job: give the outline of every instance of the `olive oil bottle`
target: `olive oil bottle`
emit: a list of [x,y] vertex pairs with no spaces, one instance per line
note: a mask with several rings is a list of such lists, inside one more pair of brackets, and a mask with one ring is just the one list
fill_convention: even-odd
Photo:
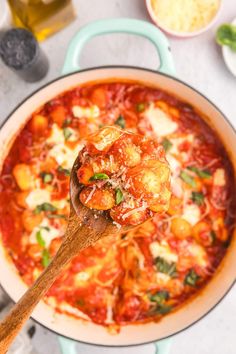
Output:
[[72,2],[71,0],[8,0],[12,14],[14,24],[18,27],[22,27],[31,31],[35,36],[39,40],[43,40],[54,33],[60,30],[70,23],[75,17],[75,14]]

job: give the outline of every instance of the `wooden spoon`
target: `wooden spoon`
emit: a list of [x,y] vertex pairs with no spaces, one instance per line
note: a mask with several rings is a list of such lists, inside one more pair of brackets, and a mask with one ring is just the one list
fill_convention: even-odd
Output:
[[6,353],[12,342],[24,324],[30,316],[35,307],[45,294],[63,269],[73,257],[77,255],[79,251],[83,250],[96,242],[101,238],[119,232],[125,232],[132,227],[122,227],[119,231],[110,218],[106,217],[104,213],[98,214],[94,217],[94,211],[82,205],[79,200],[79,194],[81,187],[78,182],[76,173],[79,167],[79,160],[77,158],[72,169],[70,183],[70,195],[71,199],[70,206],[70,214],[67,229],[64,236],[64,239],[57,253],[49,265],[15,305],[5,319],[0,323],[0,354]]

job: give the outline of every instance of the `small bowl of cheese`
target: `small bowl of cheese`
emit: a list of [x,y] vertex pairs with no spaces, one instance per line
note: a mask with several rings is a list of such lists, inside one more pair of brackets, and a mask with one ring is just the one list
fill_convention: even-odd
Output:
[[179,37],[190,37],[198,35],[206,31],[215,23],[221,8],[222,0],[146,0],[147,9],[154,23],[167,33]]

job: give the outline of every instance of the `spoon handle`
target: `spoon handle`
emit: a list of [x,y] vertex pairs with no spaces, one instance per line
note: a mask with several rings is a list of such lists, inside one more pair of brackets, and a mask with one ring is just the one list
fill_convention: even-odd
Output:
[[61,271],[72,258],[81,250],[89,246],[98,239],[100,238],[98,234],[93,234],[93,230],[84,224],[79,225],[78,219],[72,211],[70,216],[67,230],[63,242],[56,255],[48,266],[39,277],[14,306],[10,312],[0,324],[0,354],[6,353],[12,342],[24,324],[30,316],[35,307],[51,286]]

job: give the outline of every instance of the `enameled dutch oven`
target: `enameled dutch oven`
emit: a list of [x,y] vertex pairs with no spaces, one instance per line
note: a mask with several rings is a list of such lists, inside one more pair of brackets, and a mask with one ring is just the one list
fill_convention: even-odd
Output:
[[[137,20],[123,19],[113,19],[100,21],[90,24],[79,31],[70,43],[65,62],[62,76],[44,86],[27,98],[13,111],[5,122],[0,132],[0,164],[6,155],[13,140],[20,128],[37,108],[64,91],[78,85],[92,81],[115,80],[125,79],[139,81],[148,85],[155,86],[167,91],[177,96],[182,100],[188,102],[204,114],[209,125],[218,133],[230,156],[236,171],[236,132],[218,108],[199,92],[174,77],[175,71],[168,41],[161,31],[151,24]],[[33,313],[32,317],[45,327],[63,336],[74,340],[93,344],[109,346],[125,346],[142,344],[160,340],[158,353],[167,354],[169,345],[168,341],[160,341],[186,328],[200,319],[216,306],[232,286],[236,278],[236,237],[235,233],[232,242],[221,264],[212,280],[206,286],[199,296],[193,298],[178,310],[163,318],[160,322],[137,325],[129,325],[122,328],[119,334],[115,335],[109,334],[106,328],[61,314],[57,314],[47,305],[42,300]],[[117,32],[124,32],[145,37],[151,41],[158,52],[161,64],[157,72],[142,68],[122,66],[110,66],[80,70],[78,64],[81,51],[85,43],[94,36]],[[13,300],[17,301],[26,290],[26,286],[18,275],[14,266],[6,256],[4,248],[0,244],[0,283],[5,290]],[[63,339],[61,341],[63,353],[74,353],[73,341]]]

